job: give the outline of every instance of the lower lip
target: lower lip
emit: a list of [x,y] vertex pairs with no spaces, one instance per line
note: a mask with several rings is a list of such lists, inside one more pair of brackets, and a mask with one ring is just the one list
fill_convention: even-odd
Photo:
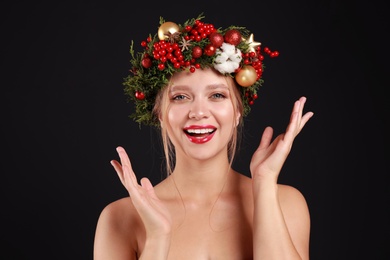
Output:
[[190,142],[191,141],[193,143],[198,144],[202,144],[207,142],[211,140],[213,137],[215,133],[215,130],[212,134],[208,135],[205,137],[199,138],[188,135],[187,136]]

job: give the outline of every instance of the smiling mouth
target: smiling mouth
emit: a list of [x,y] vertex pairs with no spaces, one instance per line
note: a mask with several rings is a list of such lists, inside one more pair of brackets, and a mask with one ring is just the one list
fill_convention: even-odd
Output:
[[213,128],[203,128],[201,129],[187,129],[183,131],[188,135],[192,137],[195,137],[202,138],[211,134],[215,132],[217,130]]

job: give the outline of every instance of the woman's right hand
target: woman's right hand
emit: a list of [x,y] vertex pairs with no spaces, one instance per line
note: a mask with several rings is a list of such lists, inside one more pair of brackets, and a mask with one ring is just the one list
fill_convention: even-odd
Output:
[[133,203],[145,226],[147,237],[158,237],[170,235],[172,223],[170,213],[168,210],[159,199],[156,194],[154,188],[149,179],[144,177],[140,181],[141,186],[138,184],[136,176],[132,169],[130,160],[124,148],[120,147],[117,147],[117,151],[120,158],[120,164],[117,160],[112,160],[111,163],[118,175],[122,183],[128,191]]

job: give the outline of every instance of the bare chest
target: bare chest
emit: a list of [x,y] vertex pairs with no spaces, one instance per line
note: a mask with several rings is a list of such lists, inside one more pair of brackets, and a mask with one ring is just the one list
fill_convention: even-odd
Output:
[[171,244],[169,259],[198,259],[222,259],[226,260],[231,259],[252,259],[252,235],[250,223],[238,222],[238,221],[231,226],[227,226],[217,225],[211,221],[209,224],[203,223],[207,225],[184,224],[181,227],[174,231]]
[[190,210],[181,214],[177,214],[174,220],[174,226],[169,257],[169,259],[194,259],[198,260],[207,259],[212,259],[235,260],[252,259],[252,225],[251,214],[244,209],[239,209],[235,207],[220,207],[216,206],[213,210],[193,211]]

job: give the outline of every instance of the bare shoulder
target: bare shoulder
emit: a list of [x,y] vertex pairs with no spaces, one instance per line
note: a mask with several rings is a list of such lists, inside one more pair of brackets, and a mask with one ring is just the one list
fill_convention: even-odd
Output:
[[142,223],[134,207],[130,198],[126,197],[115,201],[107,205],[100,214],[96,229],[94,245],[94,260],[111,258],[126,259],[135,259],[138,245],[137,241],[144,232]]
[[295,211],[302,212],[302,214],[307,214],[308,210],[306,200],[303,194],[296,188],[292,186],[283,184],[278,184],[278,189],[279,201],[282,207],[283,212],[284,211]]
[[140,220],[137,212],[133,205],[132,201],[131,201],[130,197],[125,197],[112,202],[105,207],[102,211],[99,217],[99,222],[106,222],[114,227],[120,227],[121,229],[125,226],[131,225]]
[[279,198],[289,200],[289,199],[294,200],[298,200],[302,202],[302,200],[305,201],[305,199],[302,193],[296,188],[292,186],[284,184],[278,184],[278,188]]

